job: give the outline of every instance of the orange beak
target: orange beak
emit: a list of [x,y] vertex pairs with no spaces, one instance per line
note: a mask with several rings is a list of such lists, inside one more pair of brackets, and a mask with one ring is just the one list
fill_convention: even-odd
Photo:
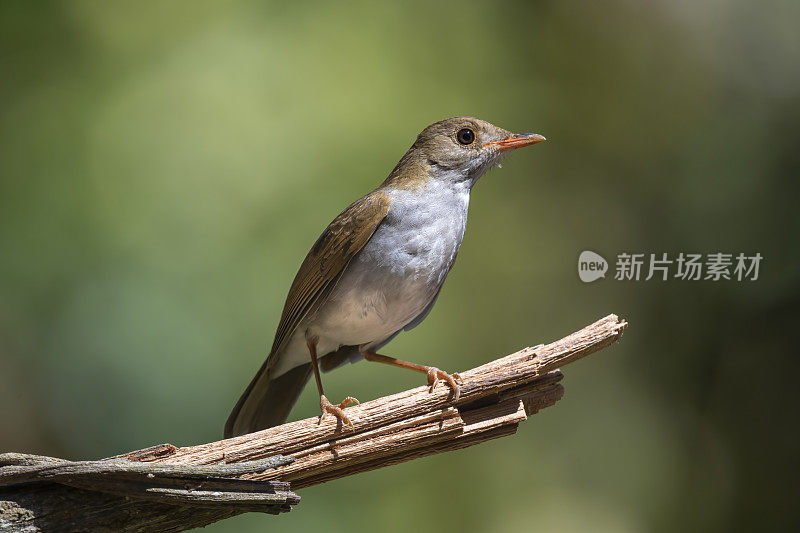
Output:
[[504,139],[487,143],[482,146],[484,148],[491,146],[497,146],[498,151],[503,150],[514,149],[538,143],[547,140],[544,136],[537,134],[512,134],[512,135]]

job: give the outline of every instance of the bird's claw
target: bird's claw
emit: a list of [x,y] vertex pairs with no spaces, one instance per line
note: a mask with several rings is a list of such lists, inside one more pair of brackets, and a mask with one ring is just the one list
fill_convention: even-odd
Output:
[[360,405],[360,403],[356,398],[349,396],[348,396],[337,406],[342,409],[343,409],[348,406],[353,405]]
[[348,425],[353,430],[354,426],[352,422],[343,411],[344,408],[352,404],[359,405],[359,401],[355,398],[347,396],[340,404],[336,405],[331,404],[325,396],[321,394],[320,399],[320,406],[321,412],[318,423],[321,423],[327,412],[330,413],[344,425]]
[[436,385],[440,380],[446,383],[454,393],[454,402],[458,402],[460,395],[460,385],[463,384],[463,380],[458,373],[449,374],[435,367],[428,367],[427,374],[428,382],[431,392],[433,391]]

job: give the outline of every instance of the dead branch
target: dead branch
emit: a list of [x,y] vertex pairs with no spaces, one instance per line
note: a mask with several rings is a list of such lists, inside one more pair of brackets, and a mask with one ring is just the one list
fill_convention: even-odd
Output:
[[627,323],[612,315],[551,344],[525,349],[460,374],[464,380],[458,405],[452,405],[450,389],[440,385],[432,391],[424,385],[347,409],[355,428],[343,427],[330,416],[321,422],[316,417],[217,442],[181,448],[165,444],[101,461],[74,462],[16,454],[0,455],[0,531],[83,531],[109,528],[120,531],[180,531],[204,525],[247,511],[278,512],[288,510],[298,499],[285,483],[297,489],[420,457],[465,447],[516,432],[518,424],[563,396],[560,367],[608,346],[620,338]]

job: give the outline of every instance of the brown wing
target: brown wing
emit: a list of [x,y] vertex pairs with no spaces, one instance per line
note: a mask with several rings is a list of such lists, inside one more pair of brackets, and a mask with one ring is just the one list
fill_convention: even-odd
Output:
[[373,191],[352,204],[333,220],[318,239],[303,262],[290,289],[270,353],[270,358],[282,348],[304,317],[317,308],[324,300],[353,256],[364,247],[386,215],[391,201],[389,197],[381,191]]

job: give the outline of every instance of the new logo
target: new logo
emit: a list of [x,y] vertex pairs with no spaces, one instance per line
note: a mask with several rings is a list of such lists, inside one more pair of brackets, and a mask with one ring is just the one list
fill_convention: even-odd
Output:
[[592,282],[600,278],[604,278],[608,268],[608,263],[603,257],[596,253],[588,250],[581,252],[578,261],[578,274],[581,280],[587,283]]

